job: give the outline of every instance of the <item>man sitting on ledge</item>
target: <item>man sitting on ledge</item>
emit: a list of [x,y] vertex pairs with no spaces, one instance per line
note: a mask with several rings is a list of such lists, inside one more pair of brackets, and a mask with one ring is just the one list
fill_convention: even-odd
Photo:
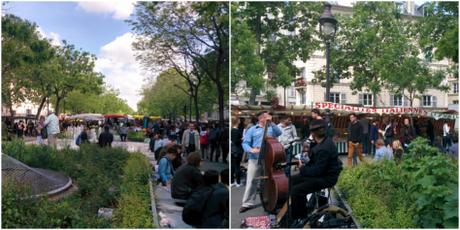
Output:
[[201,173],[199,168],[202,161],[199,152],[194,152],[189,154],[187,158],[187,164],[180,166],[176,172],[174,177],[172,181],[172,198],[176,199],[180,199],[187,200],[191,194],[193,190],[202,185],[203,183],[203,177]]

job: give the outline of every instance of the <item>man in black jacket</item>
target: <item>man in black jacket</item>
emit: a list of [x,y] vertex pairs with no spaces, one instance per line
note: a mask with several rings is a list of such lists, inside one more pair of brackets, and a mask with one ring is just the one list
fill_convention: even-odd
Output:
[[357,120],[357,118],[356,114],[351,114],[349,115],[351,123],[349,124],[348,131],[348,160],[347,162],[349,167],[352,167],[352,161],[355,150],[357,151],[360,162],[364,162],[363,157],[363,148],[362,144],[363,136],[363,127],[361,123]]
[[306,201],[306,195],[318,191],[322,189],[331,187],[335,185],[342,169],[342,164],[338,158],[336,147],[331,138],[326,137],[326,124],[324,120],[312,120],[310,127],[310,131],[312,134],[314,140],[317,144],[311,149],[310,160],[305,166],[301,166],[300,170],[300,174],[291,177],[292,187],[291,193],[292,197],[292,217],[295,219],[304,217],[307,212],[305,211]]
[[194,153],[189,154],[187,158],[187,164],[180,166],[176,172],[172,181],[172,190],[171,192],[172,198],[179,199],[184,199],[184,200],[188,199],[194,189],[195,189],[203,184],[203,177],[199,169],[201,161],[200,153],[196,152],[192,152]]
[[112,143],[114,138],[113,139],[113,134],[109,132],[110,127],[109,126],[105,126],[104,128],[104,132],[100,134],[99,139],[98,137],[98,142],[101,148],[102,147],[111,147]]

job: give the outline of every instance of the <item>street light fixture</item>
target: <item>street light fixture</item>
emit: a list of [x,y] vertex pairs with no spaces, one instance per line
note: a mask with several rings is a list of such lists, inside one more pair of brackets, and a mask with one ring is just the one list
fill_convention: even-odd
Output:
[[336,34],[337,28],[337,21],[333,15],[332,16],[331,8],[331,4],[327,3],[325,5],[324,11],[319,20],[320,26],[320,33],[326,45],[326,101],[330,101],[330,66],[329,68],[330,62],[330,44],[331,42],[334,38]]

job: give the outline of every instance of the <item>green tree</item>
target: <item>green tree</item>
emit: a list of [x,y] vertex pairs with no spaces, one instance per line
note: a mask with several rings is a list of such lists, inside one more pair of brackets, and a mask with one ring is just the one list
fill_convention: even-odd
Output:
[[168,2],[139,2],[136,6],[135,19],[130,21],[135,33],[140,35],[134,44],[134,48],[139,51],[138,58],[147,69],[153,69],[157,71],[174,68],[178,74],[184,78],[189,85],[182,90],[189,91],[194,102],[196,120],[199,121],[199,111],[198,100],[199,88],[204,78],[209,78],[214,83],[218,93],[219,120],[223,123],[224,102],[228,79],[228,4],[222,2],[190,3]]
[[285,107],[287,105],[286,92],[286,88],[290,86],[294,80],[293,76],[290,74],[289,69],[283,62],[281,62],[277,64],[277,66],[274,80],[274,85],[277,85],[283,87],[284,91],[284,103]]
[[189,98],[185,93],[180,91],[177,87],[186,87],[187,83],[175,69],[170,69],[163,72],[157,77],[155,81],[150,83],[145,86],[142,92],[142,98],[138,105],[140,113],[151,115],[159,115],[173,119],[174,119],[180,115],[184,106],[188,104]]
[[12,105],[15,103],[20,103],[25,101],[30,91],[31,82],[24,73],[33,61],[33,52],[30,45],[39,39],[36,30],[36,25],[33,23],[10,14],[2,15],[2,104],[5,104],[10,110],[12,113]]
[[64,39],[62,47],[57,47],[58,61],[57,59],[58,65],[55,66],[55,80],[53,83],[52,91],[55,98],[55,112],[59,114],[62,100],[67,97],[69,93],[75,90],[79,90],[84,93],[88,92],[99,93],[103,82],[103,75],[93,71],[94,67],[95,56],[88,53],[88,52],[76,49],[74,45],[68,44]]
[[[250,30],[245,20],[232,17],[232,33],[231,37],[232,41],[232,47],[231,51],[232,53],[231,66],[232,70],[231,83],[231,90],[236,91],[236,86],[239,81],[245,80],[249,86],[257,92],[261,90],[264,85],[265,80],[263,79],[264,67],[263,61],[256,52],[257,48],[257,42],[254,35]],[[236,5],[232,4],[233,11],[235,11]],[[239,92],[235,92],[238,96]]]
[[[323,4],[318,2],[240,2],[234,4],[237,6],[232,8],[232,17],[235,17],[237,22],[246,22],[255,37],[257,46],[256,53],[264,62],[266,72],[270,81],[274,79],[278,63],[282,62],[289,68],[289,75],[296,76],[300,71],[294,64],[295,61],[300,60],[305,61],[309,59],[313,52],[319,48],[320,41],[317,37],[318,33],[316,29],[320,15],[323,9]],[[255,98],[258,93],[257,89],[259,85],[251,86],[250,104],[255,104]],[[235,53],[231,58],[247,55],[252,55],[252,53],[242,53]],[[268,83],[277,86],[283,81],[280,80]],[[253,75],[248,75],[245,77],[253,77]],[[254,79],[248,79],[248,83]],[[291,80],[287,78],[282,80]],[[285,86],[288,82],[282,84]],[[246,35],[243,39],[248,38]],[[258,74],[258,71],[253,72]]]
[[425,8],[424,13],[425,13],[424,17],[420,18],[417,26],[420,38],[419,43],[428,58],[434,57],[439,60],[447,58],[458,64],[458,2],[427,2]]

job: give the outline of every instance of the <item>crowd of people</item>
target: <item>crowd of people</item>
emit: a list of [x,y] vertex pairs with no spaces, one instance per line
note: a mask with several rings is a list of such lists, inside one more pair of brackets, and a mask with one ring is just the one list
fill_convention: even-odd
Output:
[[[428,120],[428,126],[425,130],[426,134],[422,135],[416,123],[408,117],[403,119],[402,125],[395,119],[387,118],[380,124],[378,120],[362,115],[358,119],[358,115],[353,113],[348,115],[349,122],[347,129],[334,129],[330,113],[321,114],[320,110],[312,109],[310,119],[304,119],[300,130],[299,135],[289,116],[283,115],[279,116],[277,125],[272,120],[272,116],[266,111],[261,112],[248,121],[243,118],[234,117],[232,121],[231,138],[231,186],[241,187],[242,167],[242,162],[247,160],[246,179],[246,186],[240,212],[245,212],[255,206],[258,182],[257,178],[261,173],[260,165],[258,165],[258,158],[261,150],[264,128],[267,127],[267,135],[278,139],[285,149],[286,162],[292,159],[299,159],[298,174],[292,177],[292,191],[293,217],[298,218],[302,216],[302,211],[305,206],[305,195],[332,186],[336,183],[342,167],[342,163],[338,157],[336,143],[338,136],[346,138],[348,150],[347,163],[348,167],[352,167],[360,161],[364,163],[369,163],[373,160],[366,160],[372,157],[375,162],[385,159],[400,163],[411,142],[417,137],[422,136],[427,138],[432,145],[438,147],[440,152],[449,153],[456,157],[458,156],[458,137],[448,123],[444,122],[442,142],[435,141],[441,137],[434,138],[434,129],[432,121]],[[292,156],[291,145],[299,139],[303,146],[302,153],[297,156]],[[291,167],[286,167],[286,174],[291,171]]]

